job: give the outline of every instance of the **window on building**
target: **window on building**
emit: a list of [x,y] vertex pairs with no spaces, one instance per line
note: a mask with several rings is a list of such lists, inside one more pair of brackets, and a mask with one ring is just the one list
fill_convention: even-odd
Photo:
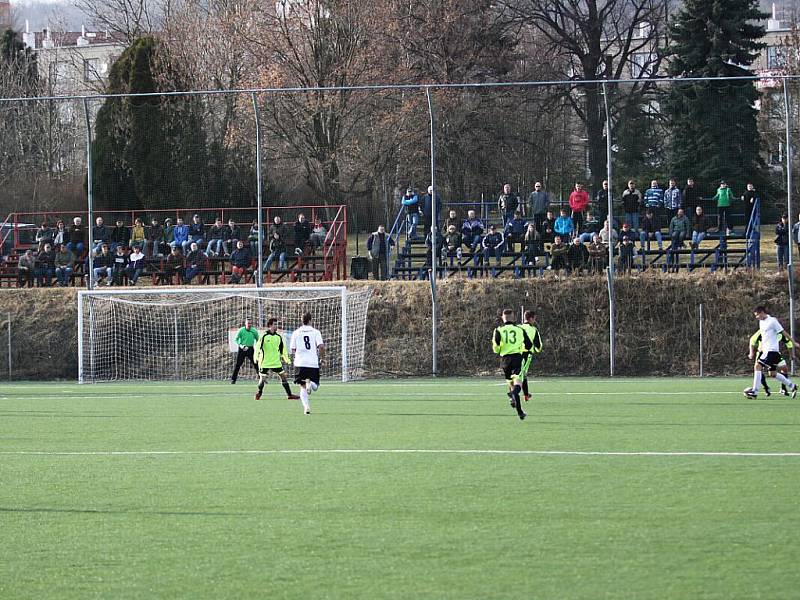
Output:
[[91,82],[101,81],[100,68],[100,60],[95,58],[90,59],[84,59],[84,63],[83,67],[84,73],[84,81]]
[[648,52],[641,52],[639,53],[632,53],[630,56],[630,73],[632,78],[648,77],[652,75],[654,56]]
[[786,60],[783,47],[778,46],[769,46],[767,49],[767,69],[780,69],[786,67]]

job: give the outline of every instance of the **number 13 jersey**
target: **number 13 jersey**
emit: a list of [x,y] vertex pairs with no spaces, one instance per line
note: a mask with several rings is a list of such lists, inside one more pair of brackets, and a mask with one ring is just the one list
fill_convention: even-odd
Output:
[[317,347],[323,345],[321,333],[316,329],[308,325],[304,325],[296,329],[292,334],[290,344],[290,352],[294,352],[294,366],[299,367],[319,368],[319,361]]

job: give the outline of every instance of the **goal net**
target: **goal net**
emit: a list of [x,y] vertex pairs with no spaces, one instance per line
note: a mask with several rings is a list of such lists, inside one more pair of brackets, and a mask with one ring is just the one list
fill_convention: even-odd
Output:
[[[128,380],[224,380],[230,378],[235,358],[231,351],[230,332],[242,327],[246,318],[261,332],[265,330],[268,319],[274,316],[287,344],[292,331],[301,325],[303,313],[311,312],[313,326],[320,330],[327,351],[322,376],[347,380],[362,378],[367,314],[371,290],[349,291],[343,287],[273,287],[272,288],[143,289],[82,291],[78,293],[78,379],[80,383]],[[253,374],[252,368],[245,365],[241,376]]]

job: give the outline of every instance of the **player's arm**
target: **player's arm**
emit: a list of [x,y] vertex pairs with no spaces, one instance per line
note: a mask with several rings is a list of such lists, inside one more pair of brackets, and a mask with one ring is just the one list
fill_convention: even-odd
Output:
[[288,355],[286,346],[283,339],[282,334],[279,344],[279,354],[284,363],[289,364],[290,360]]
[[501,343],[502,339],[499,330],[496,328],[493,335],[492,342],[492,346],[494,354],[499,354],[501,349]]
[[523,334],[523,340],[524,348],[526,352],[530,352],[533,346],[533,343],[530,337],[524,328],[520,328]]
[[541,353],[543,346],[539,332],[537,327],[534,331],[534,335],[532,341],[531,339],[532,345],[532,351],[535,353]]
[[296,354],[297,348],[297,330],[295,330],[292,334],[290,341],[289,354],[292,355]]
[[793,357],[795,353],[794,348],[797,344],[795,340],[783,329],[780,333],[781,339],[788,350],[790,350],[790,353]]
[[321,336],[318,332],[316,341],[317,347],[318,361],[321,366],[325,356],[325,347]]
[[260,365],[263,358],[264,351],[263,348],[263,338],[256,343],[255,348],[255,360],[256,364]]
[[762,337],[761,331],[760,330],[751,336],[749,343],[749,359],[752,360],[755,358],[755,354],[758,350],[759,345]]

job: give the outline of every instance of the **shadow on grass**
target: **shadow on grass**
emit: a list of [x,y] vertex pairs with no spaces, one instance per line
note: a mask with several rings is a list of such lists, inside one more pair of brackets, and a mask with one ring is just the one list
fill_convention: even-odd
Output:
[[92,509],[47,508],[0,507],[0,513],[34,513],[75,514],[108,514],[131,515],[185,516],[208,516],[212,517],[221,516],[246,516],[251,513],[200,512],[161,511],[124,510]]

